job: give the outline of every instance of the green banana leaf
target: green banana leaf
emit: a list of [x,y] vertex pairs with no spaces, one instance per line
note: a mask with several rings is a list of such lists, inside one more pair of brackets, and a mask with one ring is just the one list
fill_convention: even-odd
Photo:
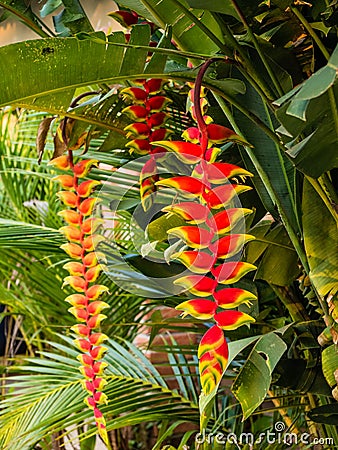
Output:
[[[0,68],[2,75],[0,82],[0,106],[12,105],[62,115],[67,115],[107,129],[116,130],[121,133],[126,124],[117,117],[123,106],[111,93],[101,99],[95,95],[98,85],[119,83],[127,80],[144,77],[144,72],[154,71],[153,76],[186,81],[194,81],[197,71],[183,69],[162,73],[167,56],[161,45],[168,45],[160,42],[159,50],[165,54],[155,53],[146,66],[146,60],[149,47],[150,30],[148,25],[138,25],[132,31],[130,41],[131,47],[126,48],[124,33],[118,32],[107,37],[108,44],[104,33],[95,33],[91,35],[85,35],[83,40],[76,38],[51,38],[14,44],[0,48]],[[242,81],[234,79],[214,80],[206,77],[205,85],[229,97],[245,92],[245,87]],[[83,87],[94,89],[93,98],[83,106],[69,110],[69,106],[75,94],[83,91]]]
[[292,245],[288,236],[284,228],[281,224],[273,224],[269,221],[262,221],[250,230],[250,234],[254,235],[257,239],[247,244],[246,251],[246,261],[256,265],[257,269],[255,275],[255,279],[261,279],[278,286],[288,286],[296,279],[299,274],[298,256]]
[[202,9],[192,11],[184,5],[186,4],[179,0],[124,0],[116,2],[120,6],[129,8],[150,21],[163,28],[168,24],[172,24],[173,32],[173,38],[181,49],[187,51],[191,51],[205,55],[212,56],[219,50],[218,43],[223,43],[223,37],[219,26],[216,20],[210,12]]
[[303,209],[303,219],[304,243],[310,268],[310,278],[318,293],[323,297],[331,291],[335,292],[337,290],[338,280],[337,236],[337,225],[334,219],[328,210],[324,205],[321,199],[308,181],[305,179],[304,186],[302,207]]
[[236,398],[240,401],[243,411],[243,415],[244,419],[250,416],[259,405],[264,401],[272,379],[271,376],[276,365],[288,347],[283,340],[275,333],[269,333],[260,337],[247,359],[241,371],[235,380],[231,389]]
[[284,127],[280,129],[281,133],[293,138],[287,145],[287,153],[299,170],[316,179],[325,172],[338,166],[338,137],[337,118],[336,102],[338,91],[337,71],[338,67],[338,44],[327,64],[316,72],[308,79],[284,96],[274,102],[278,107],[277,116]]

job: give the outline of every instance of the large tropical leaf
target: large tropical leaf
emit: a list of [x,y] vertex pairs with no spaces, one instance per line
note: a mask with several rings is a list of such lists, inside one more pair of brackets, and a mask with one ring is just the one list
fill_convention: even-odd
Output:
[[304,243],[308,258],[310,269],[310,277],[311,281],[321,296],[325,296],[332,290],[333,295],[337,289],[338,277],[337,242],[337,225],[334,219],[328,210],[323,204],[321,199],[308,181],[305,181],[304,185],[303,200],[303,217]]
[[0,219],[0,248],[19,248],[23,249],[36,250],[49,253],[54,252],[61,253],[60,246],[61,244],[65,243],[65,239],[58,230],[37,225],[6,219]]
[[[297,217],[297,211],[295,207],[296,202],[294,185],[295,181],[295,169],[276,143],[258,126],[252,126],[249,119],[243,115],[240,111],[235,110],[235,117],[238,127],[245,134],[245,138],[254,146],[254,149],[241,150],[243,158],[249,170],[256,175],[253,181],[263,203],[273,217],[285,217],[294,230],[298,230]],[[250,111],[254,113],[272,130],[274,119],[271,113],[255,90],[250,85],[245,94],[240,100],[241,104],[246,106]]]
[[287,145],[287,154],[291,157],[294,164],[303,172],[316,179],[325,172],[338,166],[338,156],[337,152],[338,138],[338,129],[336,103],[338,88],[337,78],[338,60],[338,44],[327,65],[315,72],[310,78],[281,98],[275,101],[276,105],[280,106],[277,115],[284,128],[278,130],[292,139]]
[[[156,70],[153,76],[189,81],[194,81],[197,71],[186,70],[180,65],[179,70],[162,73],[165,59],[159,59],[156,53],[145,68],[148,47],[142,48],[149,44],[149,26],[142,25],[133,28],[130,45],[127,49],[123,33],[115,33],[107,37],[108,45],[103,34],[90,36],[83,40],[72,38],[59,38],[31,41],[15,44],[0,48],[0,68],[3,74],[0,84],[0,106],[11,104],[54,114],[66,115],[84,120],[94,125],[122,133],[126,124],[119,115],[124,105],[112,92],[100,99],[94,90],[92,100],[84,106],[69,110],[69,105],[78,88],[90,86],[95,90],[99,84],[106,83],[112,84],[132,79],[144,77],[144,71]],[[205,85],[230,98],[236,94],[245,92],[245,86],[241,81],[232,79],[218,80],[206,78]],[[105,146],[122,145],[115,137]],[[4,61],[9,61],[18,68],[14,73]],[[84,61],[90,62],[84,70]],[[48,53],[44,53],[44,49],[50,49]],[[62,70],[69,65],[70,70]],[[138,62],[130,64],[130,60]],[[159,47],[159,51],[165,51]]]
[[286,286],[291,284],[299,274],[298,257],[283,226],[281,224],[273,226],[270,221],[262,221],[250,230],[250,234],[254,235],[256,239],[248,244],[246,250],[246,261],[256,265],[257,269],[255,276],[256,279],[261,279],[273,284],[280,286]]
[[[17,78],[15,91],[10,88],[7,79],[1,87],[1,105],[12,104],[20,104],[25,107],[35,104],[38,109],[58,113],[67,109],[74,95],[75,89],[79,87],[109,82],[113,82],[120,75],[130,75],[142,73],[146,60],[147,50],[131,48],[127,50],[122,46],[113,45],[125,43],[124,33],[118,32],[108,37],[108,46],[104,45],[105,35],[100,34],[101,41],[98,43],[91,39],[80,40],[75,38],[46,39],[10,45],[0,49],[1,73],[6,72],[7,61],[15,61]],[[133,36],[138,45],[149,45],[150,30],[148,25],[134,27]],[[123,63],[124,57],[129,59],[132,55],[137,63],[127,66]],[[84,71],[84,65],[85,61],[90,62]],[[8,77],[11,73],[7,70]],[[51,73],[55,74],[52,78]]]
[[219,26],[217,22],[210,12],[203,9],[195,10],[191,11],[182,0],[162,0],[158,1],[152,0],[123,0],[118,2],[119,5],[133,10],[139,14],[164,29],[167,24],[171,24],[173,28],[173,37],[180,48],[187,51],[191,51],[211,56],[219,50],[218,44],[223,42],[223,37]]

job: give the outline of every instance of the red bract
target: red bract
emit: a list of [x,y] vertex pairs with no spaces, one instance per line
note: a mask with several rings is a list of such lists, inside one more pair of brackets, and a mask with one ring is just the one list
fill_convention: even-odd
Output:
[[201,277],[200,275],[189,275],[180,278],[174,281],[174,284],[180,285],[191,292],[193,294],[201,297],[208,296],[212,295],[217,285],[216,280],[206,276]]
[[138,122],[131,124],[124,128],[125,131],[128,131],[127,136],[128,139],[130,136],[134,136],[136,138],[145,138],[149,137],[150,131],[151,131],[148,126],[147,124],[141,122]]
[[224,309],[231,309],[236,307],[243,303],[250,307],[252,301],[256,300],[257,298],[255,295],[248,291],[238,288],[225,288],[227,289],[222,289],[214,293],[213,296],[218,306]]
[[198,167],[194,170],[203,174],[207,175],[209,182],[215,184],[223,184],[229,179],[235,177],[247,177],[245,176],[251,177],[252,175],[251,173],[244,169],[235,165],[226,163],[219,163],[215,162],[213,163],[207,164],[202,167]]
[[138,103],[143,104],[147,97],[147,94],[144,89],[137,87],[127,87],[129,88],[122,89],[119,93],[123,94],[123,98],[130,98],[132,99],[134,103]]
[[93,189],[101,184],[99,181],[93,180],[86,180],[88,181],[83,181],[77,188],[76,190],[77,194],[81,197],[89,197],[93,191]]
[[242,193],[251,189],[251,187],[245,185],[231,184],[226,184],[224,185],[215,187],[204,194],[203,197],[209,207],[213,209],[219,209],[226,206],[228,204],[238,195]]
[[171,100],[163,96],[153,96],[155,97],[150,97],[146,103],[146,107],[148,108],[150,112],[159,112],[167,105],[171,102]]
[[216,225],[217,232],[219,235],[230,231],[239,222],[244,219],[245,216],[252,213],[252,210],[244,208],[228,208],[214,215],[212,219],[214,224]]
[[232,130],[228,128],[214,123],[207,124],[206,130],[208,137],[209,143],[214,143],[221,144],[229,141],[239,143],[246,146],[251,146],[245,139],[237,134]]
[[151,144],[163,147],[166,150],[174,152],[179,158],[182,162],[189,164],[193,164],[199,162],[203,156],[203,152],[200,146],[196,144],[188,142],[178,141],[158,141]]
[[147,79],[149,80],[144,80],[143,83],[142,82],[144,88],[148,94],[155,94],[159,93],[161,89],[163,84],[163,80],[161,79]]
[[80,223],[81,216],[78,212],[71,210],[65,210],[61,211],[57,214],[60,216],[64,219],[64,221],[71,225],[79,225]]
[[242,250],[244,244],[250,241],[255,239],[255,237],[250,235],[244,234],[230,234],[232,235],[227,235],[221,238],[217,242],[217,257],[222,259],[229,258],[235,255]]
[[140,190],[142,206],[145,211],[150,207],[152,203],[151,196],[156,190],[155,184],[158,180],[156,161],[153,157],[146,162],[141,170],[140,175]]
[[238,311],[233,310],[231,311],[226,311],[219,313],[214,316],[215,321],[220,328],[224,330],[233,330],[244,324],[251,323],[256,320],[244,312]]
[[127,148],[128,146],[131,150],[132,151],[137,151],[135,152],[141,155],[145,155],[149,153],[151,149],[151,145],[150,144],[147,140],[143,139],[135,139],[131,141],[129,141],[126,145]]
[[214,325],[205,333],[200,342],[198,352],[198,356],[201,357],[207,352],[215,351],[218,348],[224,344],[225,340],[224,335],[221,329],[216,325]]
[[193,300],[189,300],[178,305],[175,309],[183,311],[182,318],[189,314],[196,318],[204,320],[209,319],[213,317],[216,311],[217,306],[214,301],[203,299],[197,299]]
[[224,284],[231,284],[235,283],[241,279],[245,275],[251,271],[256,270],[256,266],[245,262],[228,262],[222,264],[211,270],[213,275],[219,283]]
[[210,254],[204,251],[189,251],[182,251],[184,252],[174,253],[171,257],[172,259],[176,259],[183,263],[191,272],[198,273],[202,274],[208,272],[212,268],[216,258],[213,254]]
[[98,262],[99,254],[93,251],[103,237],[94,233],[103,220],[91,217],[97,199],[90,196],[99,182],[91,180],[79,182],[79,178],[87,176],[92,166],[98,162],[92,159],[79,161],[74,165],[71,158],[63,156],[53,160],[53,165],[59,169],[64,170],[70,169],[71,173],[55,177],[55,181],[60,182],[63,188],[67,187],[68,191],[62,191],[57,194],[63,203],[73,209],[61,211],[61,215],[69,225],[60,228],[69,242],[61,246],[73,261],[67,263],[63,266],[71,275],[64,277],[64,285],[68,285],[78,293],[67,296],[65,300],[72,306],[68,310],[79,322],[70,329],[78,336],[74,341],[81,353],[78,358],[81,364],[79,369],[87,381],[83,384],[89,395],[84,401],[94,412],[100,435],[107,443],[107,435],[104,418],[99,409],[99,405],[106,402],[108,398],[101,392],[106,382],[100,377],[103,373],[106,363],[99,361],[108,349],[100,344],[108,337],[99,331],[101,322],[107,317],[100,312],[110,306],[98,298],[108,290],[106,286],[93,284],[99,276],[104,267]]
[[127,137],[134,137],[134,139],[128,142],[125,146],[141,155],[150,155],[150,160],[145,166],[140,175],[141,197],[141,202],[144,210],[149,209],[153,202],[153,194],[155,194],[157,189],[156,183],[158,179],[156,163],[157,153],[166,151],[156,146],[152,146],[151,143],[165,138],[170,134],[170,130],[168,130],[163,126],[168,117],[164,110],[166,106],[171,100],[163,95],[157,95],[162,88],[163,80],[150,79],[146,80],[136,80],[136,83],[142,86],[124,88],[121,92],[125,98],[131,99],[136,105],[125,107],[123,111],[135,122],[124,128],[128,132]]
[[81,178],[86,177],[92,167],[97,165],[98,161],[94,159],[91,159],[87,160],[82,160],[73,166],[73,170],[74,174],[77,178]]
[[150,115],[147,121],[148,126],[149,126],[155,129],[165,124],[166,120],[167,120],[168,116],[166,113],[162,112],[158,112]]
[[60,183],[63,189],[72,189],[74,180],[72,176],[70,175],[59,175],[57,176],[52,178],[52,181],[56,181]]
[[123,109],[122,112],[128,115],[131,119],[139,121],[145,121],[145,120],[147,116],[147,110],[145,107],[137,105],[132,105],[134,106],[129,106]]
[[197,224],[204,223],[207,219],[210,212],[208,208],[204,205],[202,205],[196,202],[187,202],[181,203],[177,203],[166,207],[162,209],[162,211],[176,214],[180,216],[187,221],[191,223]]

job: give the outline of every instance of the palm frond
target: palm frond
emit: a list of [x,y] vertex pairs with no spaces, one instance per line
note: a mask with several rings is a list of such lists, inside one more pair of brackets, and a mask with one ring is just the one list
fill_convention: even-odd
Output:
[[24,222],[0,218],[0,248],[18,248],[27,250],[38,251],[45,253],[52,253],[56,252],[61,254],[62,252],[59,247],[65,242],[63,235],[56,229]]
[[[81,387],[81,376],[78,371],[77,352],[73,347],[70,337],[62,337],[65,343],[47,342],[56,352],[41,352],[41,358],[27,358],[25,366],[13,367],[14,374],[6,378],[7,394],[1,405],[0,418],[0,444],[2,449],[21,450],[29,449],[40,440],[54,432],[61,431],[68,427],[73,430],[80,424],[92,422],[91,412],[83,404],[85,393]],[[183,395],[171,390],[157,370],[134,344],[126,342],[122,345],[111,339],[108,343],[109,350],[105,359],[108,364],[107,373],[108,384],[105,390],[110,402],[102,408],[107,418],[107,426],[109,430],[150,421],[158,421],[167,420],[198,423],[198,406]],[[78,436],[82,439],[93,432],[87,431]]]

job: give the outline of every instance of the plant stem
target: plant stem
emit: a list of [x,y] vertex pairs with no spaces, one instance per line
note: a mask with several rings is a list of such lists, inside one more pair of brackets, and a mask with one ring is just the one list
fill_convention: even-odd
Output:
[[198,74],[196,78],[194,89],[194,106],[196,119],[198,126],[201,131],[204,131],[206,127],[206,124],[204,120],[203,115],[201,108],[200,102],[200,98],[202,83],[203,78],[205,73],[208,68],[215,60],[216,59],[209,59],[203,64],[199,70]]
[[248,34],[252,41],[254,46],[266,69],[272,81],[277,93],[279,97],[282,97],[284,93],[282,89],[278,79],[268,63],[267,59],[261,49],[259,45],[256,37],[252,31],[242,11],[235,0],[231,0],[231,1],[245,28]]
[[[320,50],[327,61],[330,59],[330,55],[325,46],[311,25],[299,10],[294,6],[290,6],[291,10],[317,45]],[[312,178],[307,177],[308,180],[320,196],[323,201],[333,217],[336,221],[338,220],[336,210],[332,210],[332,203],[337,206],[337,199],[334,190],[330,191],[331,182],[329,182],[326,187],[329,191],[329,199],[327,195],[326,196],[325,188],[323,189],[317,181]],[[328,93],[331,110],[336,132],[336,136],[338,137],[338,113],[337,104],[332,86],[327,90]],[[326,185],[325,181],[323,185]]]

